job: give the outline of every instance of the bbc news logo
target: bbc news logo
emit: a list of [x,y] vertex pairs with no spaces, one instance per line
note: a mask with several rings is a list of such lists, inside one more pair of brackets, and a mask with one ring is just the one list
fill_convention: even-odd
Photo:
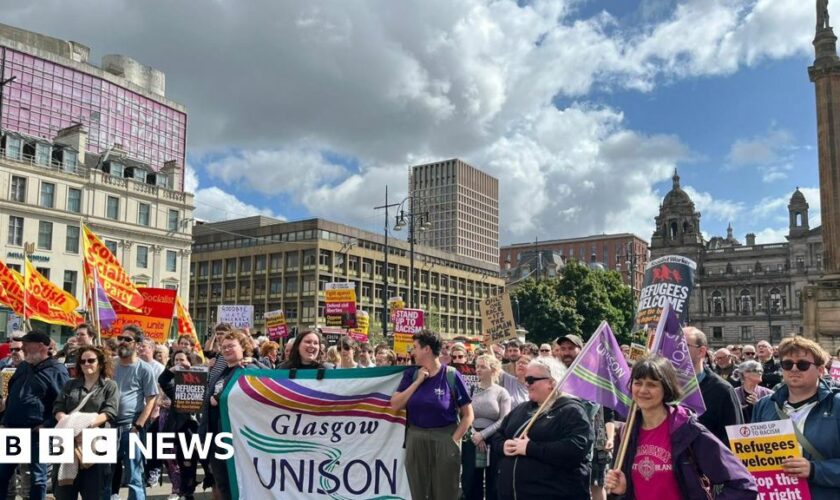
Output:
[[[142,435],[135,433],[129,433],[129,457],[134,460],[138,455],[145,459],[174,460],[178,449],[182,452],[182,456],[191,460],[206,460],[212,454],[213,458],[220,460],[227,460],[233,457],[232,433],[208,434],[202,437],[196,434],[187,436],[185,433],[159,432],[152,435]],[[11,464],[30,463],[32,458],[31,454],[33,444],[37,444],[38,458],[41,463],[58,464],[74,462],[74,429],[41,429],[36,433],[30,429],[4,428],[0,430],[0,463]],[[87,464],[117,464],[117,451],[119,447],[119,438],[117,429],[85,429],[81,431],[81,462]]]

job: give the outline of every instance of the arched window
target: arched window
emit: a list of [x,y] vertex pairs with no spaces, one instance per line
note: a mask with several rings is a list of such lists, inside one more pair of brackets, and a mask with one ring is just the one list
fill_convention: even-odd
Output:
[[772,288],[769,293],[769,303],[770,311],[775,314],[779,313],[783,310],[784,306],[784,300],[779,289],[777,288]]
[[670,227],[670,239],[675,240],[677,239],[678,233],[678,226],[677,222],[671,222]]
[[712,309],[714,315],[719,316],[723,314],[723,297],[721,291],[715,290],[712,294]]
[[740,303],[740,313],[743,315],[748,315],[752,314],[753,308],[753,300],[750,293],[748,289],[743,289],[740,293],[739,301]]
[[795,227],[800,227],[803,225],[802,222],[802,213],[800,212],[796,212],[795,215]]
[[690,222],[685,221],[683,224],[683,233],[686,234],[690,233],[691,231],[691,225],[688,223]]

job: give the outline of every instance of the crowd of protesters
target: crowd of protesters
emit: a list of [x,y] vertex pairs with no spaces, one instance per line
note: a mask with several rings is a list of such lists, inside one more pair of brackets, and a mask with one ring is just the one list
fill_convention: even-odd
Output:
[[[447,341],[428,329],[414,335],[410,356],[400,356],[387,344],[372,346],[344,335],[329,349],[319,330],[307,330],[282,344],[223,323],[216,326],[200,354],[188,335],[166,344],[155,343],[134,325],[125,326],[120,335],[97,346],[95,328],[83,323],[59,351],[48,335],[39,331],[13,332],[8,342],[0,345],[0,369],[15,369],[0,402],[3,426],[17,428],[114,428],[118,430],[118,463],[52,467],[39,462],[35,440],[30,464],[0,464],[0,491],[40,500],[51,490],[57,499],[114,499],[122,486],[128,488],[130,499],[145,499],[147,488],[169,477],[172,499],[192,499],[199,488],[212,488],[214,498],[231,498],[227,463],[211,458],[202,463],[177,453],[176,459],[160,461],[129,454],[130,433],[174,432],[203,435],[221,432],[220,396],[238,371],[258,369],[347,369],[410,364],[390,402],[394,409],[407,409],[406,470],[413,499],[606,499],[608,493],[625,498],[708,498],[709,491],[721,498],[757,498],[756,482],[729,449],[725,426],[790,418],[795,423],[804,457],[785,462],[784,472],[808,481],[813,499],[839,498],[840,482],[840,396],[827,374],[832,358],[815,341],[790,336],[779,344],[731,345],[713,352],[703,331],[686,326],[686,341],[707,411],[699,417],[675,402],[681,396],[672,365],[656,355],[629,361],[630,346],[621,346],[632,367],[630,392],[640,411],[634,427],[626,429],[614,411],[555,390],[585,344],[579,336],[569,334],[540,345],[515,341],[483,347]],[[202,410],[194,414],[174,412],[175,371],[200,367],[208,372]],[[621,440],[629,440],[629,451],[620,469],[614,469],[615,451]],[[462,374],[464,365],[474,367],[475,381],[468,384]],[[546,406],[535,420],[531,418],[540,406]],[[196,481],[203,469],[203,486]]]

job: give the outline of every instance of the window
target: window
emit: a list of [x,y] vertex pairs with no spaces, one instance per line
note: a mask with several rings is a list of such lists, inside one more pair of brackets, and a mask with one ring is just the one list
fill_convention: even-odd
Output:
[[723,338],[723,328],[719,326],[717,326],[712,328],[713,338],[714,339],[718,339],[718,340]]
[[120,200],[116,197],[108,196],[107,199],[106,213],[106,217],[115,220],[119,220],[119,204]]
[[118,177],[124,177],[124,169],[125,169],[124,165],[119,163],[111,162],[109,172],[111,176]]
[[146,269],[148,266],[148,254],[149,248],[146,246],[138,246],[136,254],[136,266],[139,268]]
[[67,270],[69,271],[64,271],[64,277],[63,290],[75,296],[76,291],[77,271],[71,271]]
[[19,160],[21,156],[22,142],[20,139],[7,136],[6,139],[6,157]]
[[242,257],[239,261],[240,272],[243,273],[249,273],[251,270],[251,257]]
[[68,171],[75,172],[78,162],[78,157],[76,152],[68,149],[65,149],[62,154],[63,154],[62,169]]
[[179,220],[179,211],[170,209],[168,212],[168,225],[167,227],[169,231],[174,232],[178,232]]
[[207,277],[208,275],[209,267],[209,263],[205,261],[206,262],[200,262],[198,267],[199,271],[199,277]]
[[9,232],[7,241],[9,245],[21,246],[23,243],[22,239],[24,219],[22,217],[10,216],[9,219]]
[[166,271],[171,272],[177,272],[177,252],[172,250],[166,250]]
[[117,242],[112,240],[106,240],[105,239],[104,244],[115,257],[117,254]]
[[51,162],[51,146],[47,144],[37,143],[36,145],[35,158],[35,162],[40,165],[45,166],[49,166]]
[[51,250],[52,248],[52,237],[53,225],[51,222],[43,221],[39,221],[38,244],[38,249]]
[[235,257],[230,259],[225,260],[225,274],[228,275],[235,275],[236,273],[236,261]]
[[75,226],[67,226],[66,233],[65,252],[72,253],[79,254],[80,234],[80,228]]
[[47,208],[54,208],[55,184],[43,182],[41,185],[40,196],[40,206]]
[[138,224],[145,226],[150,226],[150,205],[145,203],[138,203]]
[[216,260],[212,261],[212,274],[214,277],[221,276],[222,272],[222,261],[220,260]]
[[26,201],[26,177],[14,176],[12,177],[10,199],[13,201],[25,203]]
[[741,326],[741,340],[745,340],[749,341],[753,340],[752,327],[753,326]]
[[36,269],[44,278],[49,279],[50,277],[50,268],[36,267]]
[[67,201],[67,211],[74,213],[81,213],[81,202],[82,192],[80,189],[72,188],[68,188]]
[[264,272],[266,268],[266,256],[264,255],[257,255],[259,256],[255,256],[255,271],[258,272]]

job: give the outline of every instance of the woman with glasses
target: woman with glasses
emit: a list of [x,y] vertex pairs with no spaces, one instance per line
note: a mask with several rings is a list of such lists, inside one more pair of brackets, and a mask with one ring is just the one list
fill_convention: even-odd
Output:
[[347,335],[342,335],[338,343],[339,357],[339,362],[336,368],[357,368],[358,364],[355,359],[356,347],[356,342]]
[[763,369],[762,364],[754,360],[747,360],[740,364],[738,368],[740,375],[741,385],[734,390],[740,403],[745,423],[751,423],[753,408],[758,401],[764,397],[773,394],[773,391],[759,385],[762,379]]
[[631,370],[631,391],[638,413],[632,429],[625,428],[622,438],[628,440],[627,451],[622,468],[608,471],[604,487],[613,494],[622,495],[625,500],[639,499],[674,500],[704,500],[712,497],[710,489],[716,492],[716,498],[754,500],[757,496],[756,482],[741,461],[691,413],[682,406],[669,404],[680,399],[681,391],[675,369],[669,360],[658,355],[638,359]]
[[438,334],[427,329],[413,335],[413,355],[418,366],[405,371],[396,391],[391,398],[391,408],[397,410],[407,409],[406,452],[405,466],[412,498],[419,499],[458,499],[459,493],[461,454],[461,441],[473,422],[471,400],[464,382],[457,370],[442,363],[439,359],[442,343]]
[[[119,392],[116,382],[110,379],[111,375],[110,359],[96,346],[81,346],[76,353],[76,377],[68,382],[54,403],[53,410],[57,423],[57,428],[73,428],[78,439],[83,428],[97,428],[116,420],[119,402]],[[75,500],[80,494],[83,500],[96,500],[101,499],[107,464],[92,464],[85,468],[79,467],[74,477],[68,477],[59,470],[59,481],[55,491],[56,500]]]
[[514,366],[515,376],[511,375],[504,371],[500,374],[501,378],[501,384],[508,392],[511,398],[513,408],[527,401],[529,397],[528,390],[525,380],[527,368],[532,359],[529,355],[520,355]]
[[[525,379],[528,389],[529,400],[515,407],[501,423],[500,429],[503,439],[503,458],[499,468],[497,489],[500,500],[514,499],[545,500],[576,500],[590,497],[589,480],[590,468],[588,455],[593,443],[594,435],[587,411],[580,400],[557,391],[556,386],[565,373],[565,367],[555,359],[538,357],[527,364]],[[526,433],[525,429],[543,403],[547,404]]]
[[485,498],[492,499],[498,498],[495,485],[498,468],[498,461],[502,456],[500,447],[501,441],[494,441],[503,419],[511,411],[511,399],[507,391],[497,383],[502,370],[501,362],[492,356],[484,354],[476,358],[476,371],[479,381],[472,394],[474,418],[470,439],[463,442],[462,451],[462,480],[463,498],[467,500],[481,500]]

